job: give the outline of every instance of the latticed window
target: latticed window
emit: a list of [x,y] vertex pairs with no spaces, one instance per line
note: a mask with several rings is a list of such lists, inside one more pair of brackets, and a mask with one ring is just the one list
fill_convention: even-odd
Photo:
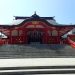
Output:
[[75,27],[72,31],[72,34],[75,34]]
[[22,30],[19,30],[19,36],[21,36],[23,32]]
[[53,30],[52,32],[52,36],[58,36],[58,34],[57,30]]
[[12,32],[12,36],[18,36],[18,30],[13,30]]

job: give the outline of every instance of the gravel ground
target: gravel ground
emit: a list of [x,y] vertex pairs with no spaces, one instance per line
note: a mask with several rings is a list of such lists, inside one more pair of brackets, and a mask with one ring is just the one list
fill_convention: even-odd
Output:
[[53,58],[60,57],[58,58],[63,57],[75,57],[75,49],[68,45],[57,45],[53,44],[55,45],[40,44],[28,44],[26,45],[6,45],[0,46],[0,58],[46,58],[55,57]]

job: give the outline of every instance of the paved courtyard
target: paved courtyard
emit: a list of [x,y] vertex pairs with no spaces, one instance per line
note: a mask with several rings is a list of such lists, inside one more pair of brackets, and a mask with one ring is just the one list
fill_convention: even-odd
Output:
[[43,45],[39,44],[28,44],[26,45],[6,45],[0,46],[0,58],[44,58],[48,57],[46,58],[55,57],[55,58],[58,57],[75,57],[75,49],[67,45],[54,45],[56,44],[52,45],[42,44]]

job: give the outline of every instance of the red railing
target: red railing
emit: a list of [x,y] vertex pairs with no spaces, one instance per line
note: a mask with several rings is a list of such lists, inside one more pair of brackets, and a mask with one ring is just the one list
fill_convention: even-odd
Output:
[[73,37],[74,38],[72,38],[68,36],[68,41],[70,45],[74,48],[75,48],[75,40],[72,39],[75,38],[75,34]]

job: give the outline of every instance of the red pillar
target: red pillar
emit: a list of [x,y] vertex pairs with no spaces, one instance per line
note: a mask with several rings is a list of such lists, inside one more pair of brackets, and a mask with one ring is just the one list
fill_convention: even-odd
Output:
[[47,33],[48,29],[44,29],[43,40],[43,44],[48,44],[48,31]]

